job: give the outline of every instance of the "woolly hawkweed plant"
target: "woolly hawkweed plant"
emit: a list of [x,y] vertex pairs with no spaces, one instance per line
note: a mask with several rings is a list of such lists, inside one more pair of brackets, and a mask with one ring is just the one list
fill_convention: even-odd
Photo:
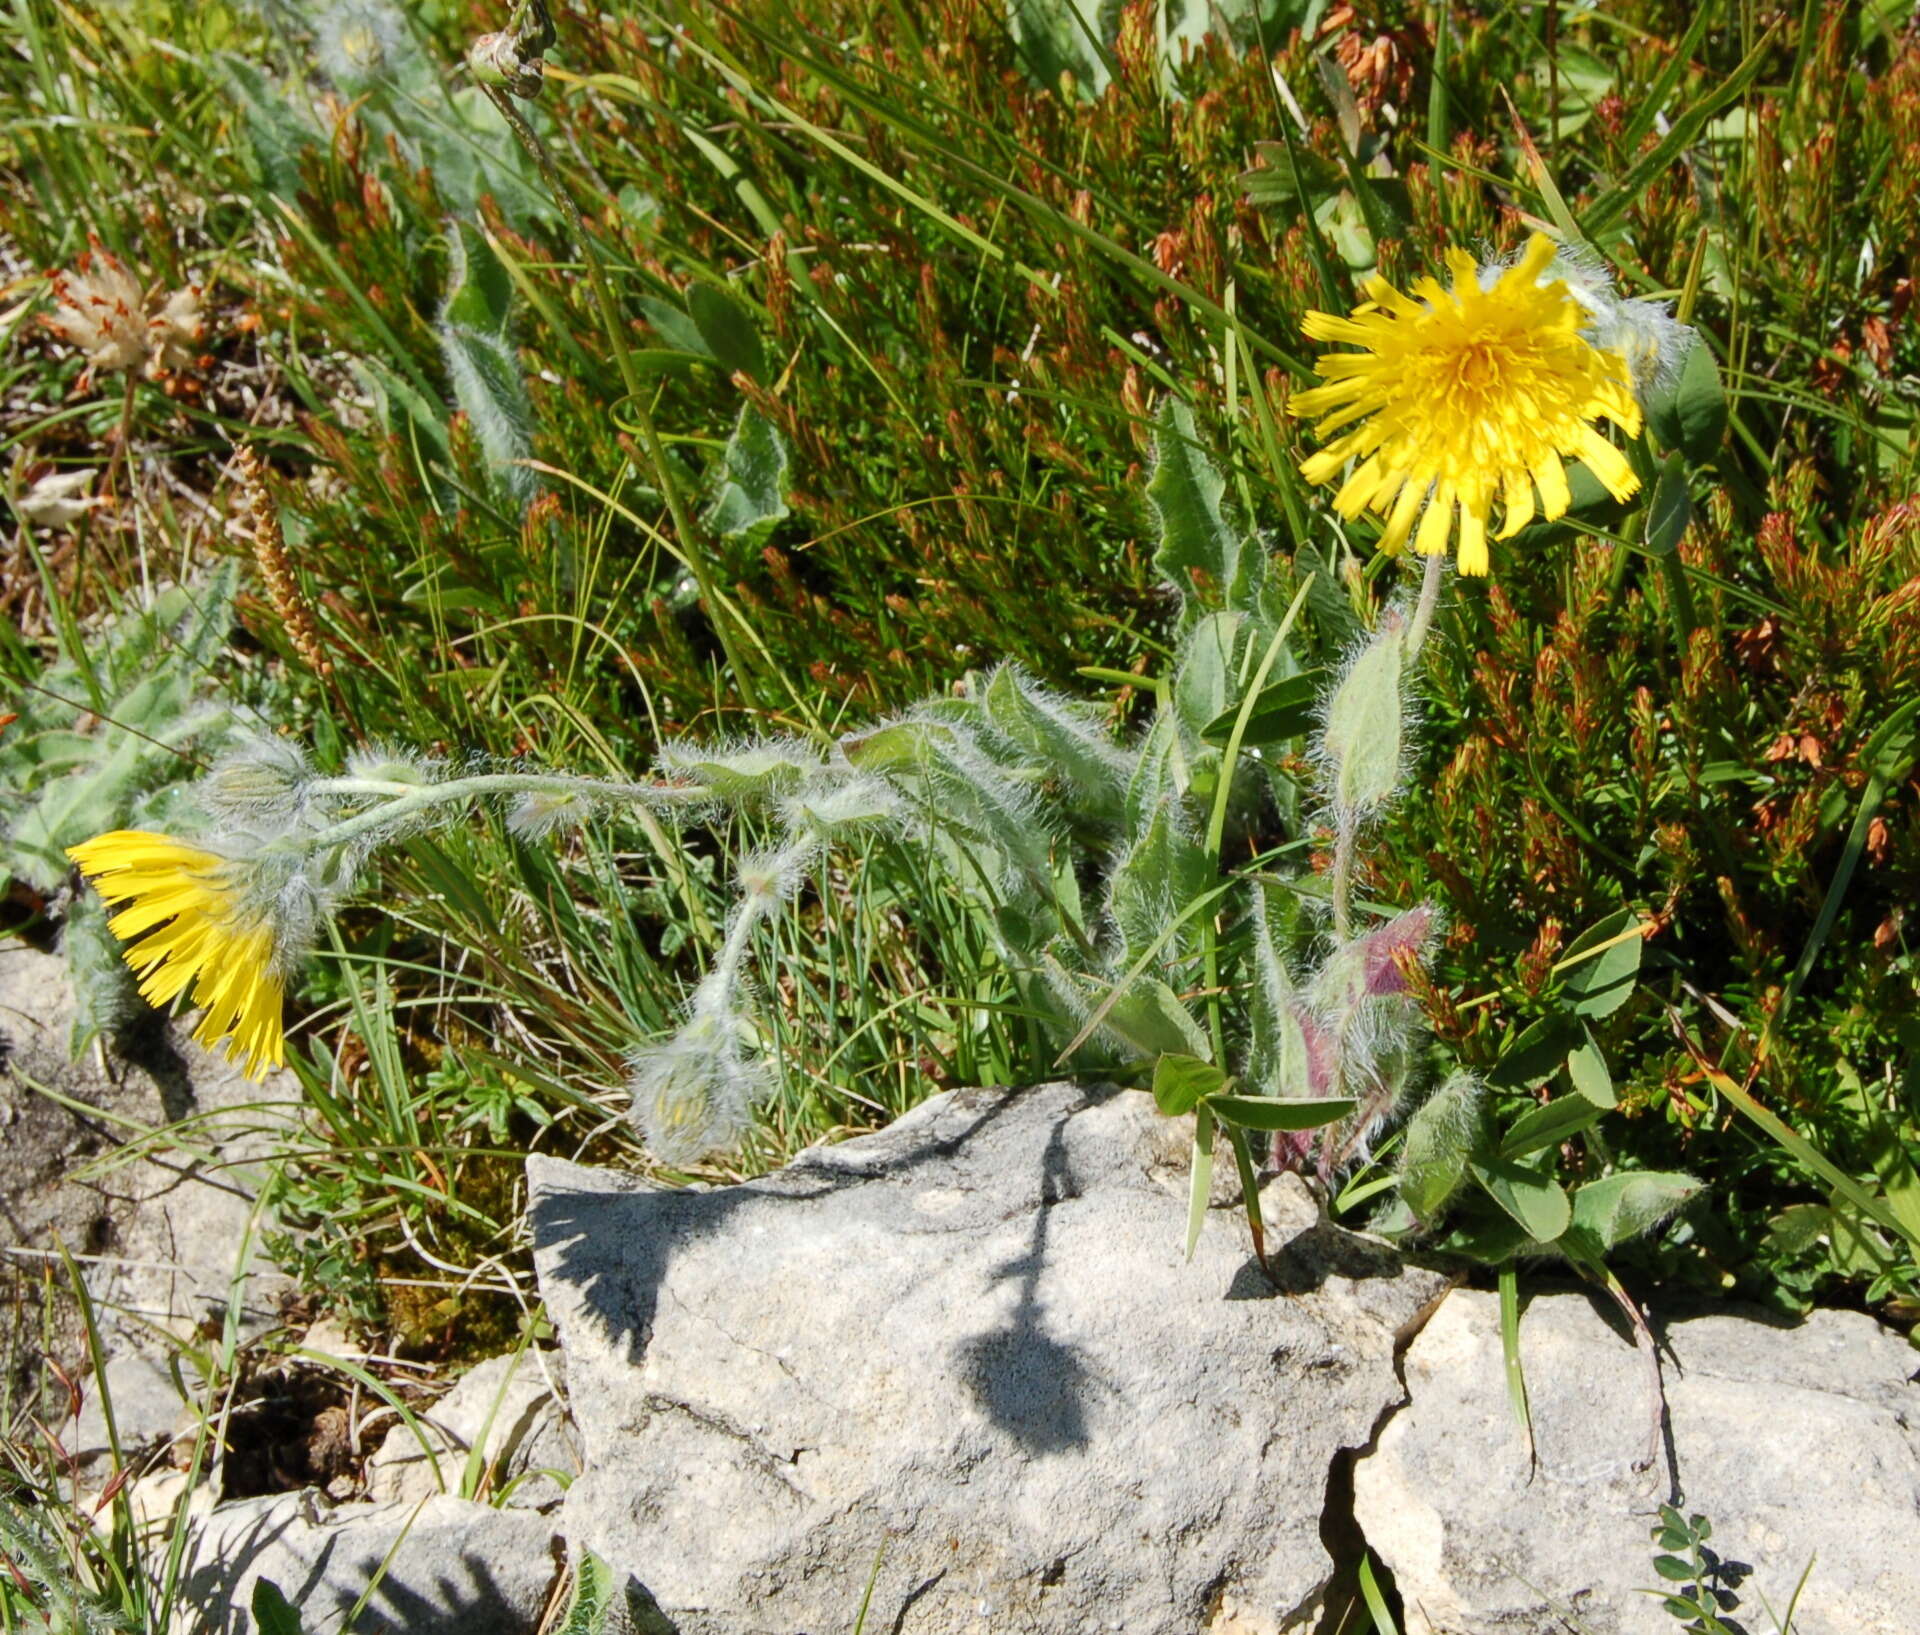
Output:
[[[1535,233],[1517,257],[1479,265],[1461,249],[1447,252],[1451,285],[1423,277],[1405,295],[1376,275],[1352,315],[1309,314],[1308,337],[1356,348],[1324,354],[1314,367],[1326,384],[1295,396],[1294,411],[1320,417],[1318,431],[1335,439],[1302,466],[1314,484],[1340,483],[1333,509],[1350,521],[1371,510],[1382,520],[1379,548],[1392,554],[1410,542],[1426,560],[1419,600],[1406,620],[1386,616],[1327,702],[1321,750],[1334,834],[1334,917],[1343,936],[1356,837],[1401,793],[1399,696],[1430,627],[1450,545],[1464,576],[1490,571],[1489,529],[1499,504],[1498,540],[1512,539],[1538,517],[1554,522],[1575,504],[1566,462],[1577,459],[1617,504],[1637,494],[1652,460],[1639,440],[1659,395],[1677,387],[1694,336],[1656,303],[1618,299],[1598,257]],[[1609,1290],[1636,1329],[1649,1376],[1650,1425],[1644,1464],[1657,1454],[1662,1399],[1656,1350],[1642,1315],[1604,1262],[1615,1246],[1658,1225],[1700,1190],[1688,1174],[1608,1168],[1599,1146],[1564,1167],[1560,1156],[1616,1102],[1610,1077],[1589,1023],[1626,1003],[1638,973],[1642,924],[1628,909],[1577,938],[1567,960],[1566,1011],[1520,1032],[1485,1079],[1456,1067],[1417,1109],[1401,1138],[1393,1201],[1374,1222],[1390,1236],[1424,1235],[1499,1270],[1509,1380],[1518,1417],[1527,1420],[1517,1349],[1517,1259],[1554,1254]],[[1686,518],[1680,450],[1673,451],[1649,511],[1649,543],[1661,536],[1663,512]],[[1398,1108],[1390,1053],[1367,1064],[1377,1083],[1357,1120],[1364,1143],[1374,1115]],[[1499,1129],[1488,1089],[1541,1096]],[[1686,604],[1672,534],[1662,542],[1678,609]],[[1589,1176],[1570,1191],[1559,1179],[1567,1167]],[[1623,450],[1602,432],[1604,421],[1633,441]],[[1546,1086],[1564,1072],[1568,1093],[1547,1097]],[[1411,949],[1390,956],[1411,975]]]
[[[1354,849],[1362,831],[1404,793],[1405,741],[1416,714],[1406,695],[1432,621],[1450,544],[1464,575],[1486,574],[1492,507],[1502,507],[1497,537],[1510,538],[1535,519],[1563,517],[1573,502],[1564,461],[1578,458],[1617,502],[1641,487],[1632,459],[1597,429],[1601,419],[1636,438],[1657,393],[1673,388],[1694,338],[1657,303],[1618,298],[1598,257],[1534,234],[1517,257],[1478,264],[1463,250],[1448,251],[1451,284],[1423,277],[1405,295],[1377,276],[1366,282],[1367,299],[1349,317],[1309,314],[1308,337],[1358,348],[1324,354],[1314,366],[1326,384],[1295,396],[1292,406],[1336,438],[1302,466],[1313,483],[1340,482],[1333,509],[1350,520],[1370,509],[1382,519],[1379,548],[1396,553],[1409,542],[1426,558],[1420,593],[1410,613],[1390,608],[1327,697],[1318,745],[1320,781],[1333,834],[1332,913],[1337,936],[1347,937]],[[1527,1115],[1501,1137],[1492,1133],[1481,1082],[1455,1071],[1416,1115],[1402,1143],[1397,1202],[1382,1221],[1394,1231],[1431,1230],[1470,1178],[1499,1210],[1497,1230],[1458,1241],[1496,1260],[1548,1244],[1591,1271],[1611,1245],[1656,1223],[1698,1188],[1688,1176],[1610,1176],[1569,1199],[1539,1158],[1612,1105],[1612,1089],[1585,1021],[1624,1004],[1638,968],[1640,926],[1629,916],[1576,942],[1569,965],[1596,960],[1569,980],[1574,1018],[1539,1041],[1517,1040],[1500,1088],[1520,1089],[1568,1066],[1573,1096]],[[1403,915],[1392,962],[1409,972],[1435,923],[1428,910]],[[1375,957],[1371,976],[1347,979],[1355,994],[1378,984],[1385,967]],[[1354,955],[1336,950],[1323,974]],[[1393,1098],[1378,1089],[1371,1105],[1384,1109]]]
[[[1356,924],[1356,852],[1405,792],[1418,668],[1444,574],[1441,553],[1430,551],[1415,600],[1388,605],[1327,686],[1303,612],[1315,575],[1285,563],[1227,517],[1222,477],[1200,453],[1191,414],[1175,401],[1160,416],[1149,498],[1161,527],[1156,564],[1180,600],[1172,661],[1163,677],[1136,678],[1152,707],[1125,731],[1096,705],[1055,692],[1012,664],[968,676],[952,693],[850,734],[665,745],[650,776],[626,783],[505,767],[475,770],[369,753],[328,777],[280,742],[245,746],[215,768],[198,791],[206,829],[193,837],[122,829],[73,848],[71,856],[119,908],[111,924],[151,999],[201,1004],[200,1036],[262,1073],[283,1059],[280,1008],[286,982],[377,849],[490,801],[526,845],[635,806],[683,827],[746,819],[765,841],[736,867],[736,905],[671,1037],[634,1047],[628,1086],[638,1129],[658,1159],[679,1168],[738,1143],[770,1081],[773,1032],[756,1001],[752,967],[757,933],[796,904],[821,856],[878,833],[931,860],[930,881],[974,914],[1018,1004],[1054,1037],[1057,1065],[1151,1085],[1163,1110],[1196,1116],[1193,1230],[1200,1223],[1216,1135],[1224,1130],[1254,1206],[1255,1136],[1271,1159],[1327,1186],[1372,1155],[1428,1081],[1428,1042],[1411,977],[1441,924],[1430,904]],[[1334,837],[1326,874],[1297,869],[1317,815]],[[1522,1208],[1530,1242],[1553,1241],[1573,1220]],[[1484,1185],[1503,1207],[1532,1194],[1489,1171]],[[1592,378],[1624,381],[1626,365],[1611,353]],[[1555,346],[1591,344],[1565,330],[1555,306]],[[1432,1211],[1405,1212],[1405,1229],[1432,1229]],[[1535,278],[1544,264],[1536,248],[1516,266]]]
[[[1260,1167],[1298,1172],[1332,1210],[1393,1189],[1371,1224],[1510,1269],[1519,1256],[1556,1254],[1606,1285],[1640,1322],[1604,1261],[1611,1247],[1664,1219],[1698,1189],[1690,1176],[1622,1170],[1562,1186],[1556,1156],[1611,1105],[1585,1021],[1539,1077],[1567,1068],[1573,1088],[1498,1128],[1489,1091],[1524,1091],[1537,1081],[1438,1062],[1422,1009],[1422,961],[1442,929],[1437,907],[1419,902],[1390,913],[1354,900],[1367,842],[1407,796],[1420,671],[1456,533],[1463,567],[1484,570],[1485,504],[1498,486],[1518,517],[1513,461],[1555,514],[1563,443],[1606,477],[1628,468],[1584,418],[1603,399],[1616,426],[1638,428],[1636,360],[1605,347],[1538,244],[1487,282],[1457,266],[1453,316],[1432,326],[1405,301],[1362,327],[1380,358],[1426,349],[1418,368],[1376,371],[1360,399],[1388,439],[1336,445],[1374,475],[1348,479],[1336,507],[1352,515],[1385,496],[1383,547],[1411,540],[1426,557],[1414,596],[1389,602],[1341,660],[1302,618],[1317,576],[1304,556],[1290,564],[1228,518],[1223,477],[1200,452],[1192,415],[1175,399],[1159,415],[1149,499],[1161,531],[1154,563],[1179,600],[1170,661],[1162,676],[1123,678],[1151,704],[1129,726],[1004,664],[892,718],[850,733],[664,745],[649,776],[623,781],[366,752],[328,776],[279,740],[241,746],[198,787],[199,833],[113,830],[68,853],[118,908],[110,923],[149,1000],[201,1006],[197,1036],[260,1075],[284,1061],[283,994],[321,927],[381,849],[491,803],[520,843],[535,846],[636,809],[657,829],[742,823],[761,840],[734,867],[735,905],[670,1034],[634,1043],[626,1085],[634,1127],[660,1164],[682,1170],[742,1143],[778,1074],[778,1028],[755,989],[759,934],[801,901],[822,857],[878,836],[920,852],[929,884],[972,914],[1018,1008],[1054,1040],[1055,1066],[1149,1088],[1164,1114],[1193,1117],[1188,1253],[1207,1215],[1216,1147],[1225,1139],[1261,1259]],[[1617,926],[1576,942],[1580,1018],[1622,1003],[1638,968],[1638,926]],[[1558,432],[1514,417],[1531,389],[1572,416]],[[1332,838],[1325,872],[1299,867],[1318,826]],[[1440,406],[1418,401],[1451,371],[1465,384]],[[1512,300],[1520,318],[1482,311],[1495,298]],[[1334,449],[1309,474],[1329,478]]]

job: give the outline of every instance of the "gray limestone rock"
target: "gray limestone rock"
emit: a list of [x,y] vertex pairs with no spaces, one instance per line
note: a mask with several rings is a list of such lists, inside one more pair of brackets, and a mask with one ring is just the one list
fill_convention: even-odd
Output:
[[[260,1254],[254,1226],[254,1253],[244,1266],[237,1263],[253,1217],[253,1197],[299,1092],[288,1074],[274,1074],[264,1084],[249,1083],[237,1067],[151,1014],[126,1042],[132,1054],[68,1056],[75,1000],[64,960],[18,944],[0,946],[0,1230],[15,1265],[46,1259],[59,1243],[79,1258],[103,1320],[131,1340],[151,1343],[154,1326],[186,1336],[206,1317],[223,1311],[237,1286],[245,1303],[245,1326],[263,1326],[277,1318],[276,1299],[289,1285]],[[191,1120],[172,1141],[152,1141],[146,1135],[178,1120]]]
[[1707,1515],[1714,1529],[1709,1546],[1733,1566],[1739,1605],[1731,1615],[1749,1635],[1773,1635],[1766,1604],[1783,1615],[1808,1560],[1815,1562],[1793,1625],[1798,1635],[1904,1635],[1920,1605],[1920,1406],[1914,1351],[1862,1314],[1821,1311],[1796,1328],[1729,1314],[1660,1322],[1671,1433],[1670,1457],[1636,1471],[1646,1443],[1649,1401],[1641,1362],[1616,1320],[1581,1293],[1536,1297],[1524,1311],[1520,1344],[1539,1456],[1535,1472],[1505,1394],[1497,1299],[1487,1294],[1453,1293],[1407,1351],[1404,1370],[1411,1403],[1384,1427],[1375,1450],[1355,1465],[1355,1515],[1371,1549],[1391,1568],[1405,1604],[1406,1635],[1482,1635],[1576,1627],[1596,1635],[1655,1635],[1678,1627],[1656,1598],[1650,1531],[1677,1475],[1683,1511]]
[[[292,1118],[298,1089],[285,1073],[258,1085],[157,1015],[147,1016],[124,1042],[130,1054],[69,1056],[75,997],[64,959],[16,943],[0,947],[0,1296],[53,1265],[58,1288],[65,1276],[60,1250],[73,1255],[87,1286],[110,1365],[107,1378],[83,1383],[83,1418],[70,1431],[70,1451],[93,1457],[107,1448],[100,1391],[112,1391],[123,1453],[167,1437],[182,1406],[165,1337],[186,1340],[237,1301],[243,1336],[275,1325],[289,1281],[264,1258],[255,1201],[270,1156]],[[22,1390],[40,1378],[37,1325],[17,1326],[19,1313],[38,1313],[39,1301],[31,1296],[0,1302],[0,1346]],[[54,1322],[56,1359],[70,1375],[83,1372],[90,1353],[68,1300]],[[188,1121],[163,1139],[152,1133],[180,1120]]]
[[[129,1457],[172,1438],[188,1405],[180,1384],[194,1390],[199,1382],[185,1363],[178,1383],[167,1357],[143,1350],[127,1350],[110,1358],[103,1375],[90,1378],[83,1387],[82,1410],[66,1443],[67,1452],[84,1464],[110,1454],[113,1440],[117,1438],[122,1454]],[[107,1410],[111,1405],[112,1437],[108,1431]]]
[[543,1510],[560,1501],[564,1479],[571,1479],[581,1467],[577,1441],[556,1391],[562,1369],[560,1354],[533,1350],[491,1358],[470,1370],[438,1401],[414,1414],[422,1434],[396,1424],[367,1463],[367,1496],[374,1501],[415,1501],[437,1491],[459,1492],[473,1448],[481,1448],[481,1472],[486,1493],[506,1493],[506,1504]]
[[1399,1392],[1393,1348],[1441,1283],[1317,1222],[1297,1181],[1276,1182],[1264,1195],[1283,1293],[1256,1266],[1238,1210],[1215,1209],[1191,1264],[1182,1255],[1187,1199],[1180,1135],[1142,1095],[1055,1085],[1019,1092],[955,1092],[933,1099],[880,1134],[810,1152],[781,1173],[723,1190],[673,1192],[538,1156],[528,1162],[538,1274],[562,1341],[587,1466],[560,1510],[560,1528],[638,1581],[682,1635],[817,1635],[853,1627],[871,1579],[868,1628],[917,1635],[1234,1631],[1257,1635],[1312,1628],[1332,1568],[1319,1532],[1337,1450],[1363,1445]]
[[361,1635],[533,1635],[559,1574],[548,1525],[538,1517],[439,1494],[414,1504],[351,1505],[328,1511],[310,1491],[225,1505],[192,1527],[183,1567],[181,1599],[195,1635],[255,1635],[252,1607],[255,1584],[268,1579],[301,1614],[305,1630],[331,1631],[373,1586],[355,1630]]

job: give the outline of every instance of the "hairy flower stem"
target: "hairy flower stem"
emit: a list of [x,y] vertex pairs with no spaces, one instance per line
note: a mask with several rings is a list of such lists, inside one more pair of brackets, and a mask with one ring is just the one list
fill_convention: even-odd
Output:
[[316,780],[307,786],[309,793],[387,797],[382,804],[313,833],[275,844],[293,847],[304,853],[345,844],[395,824],[427,809],[500,793],[582,795],[601,800],[625,801],[644,806],[699,805],[712,799],[706,790],[691,787],[615,782],[554,774],[505,773],[480,775],[428,785],[349,777]]
[[578,238],[591,289],[646,450],[682,548],[682,556],[694,578],[729,669],[744,701],[752,708],[758,705],[753,673],[746,667],[727,626],[726,613],[709,570],[707,541],[683,495],[648,404],[646,390],[633,361],[623,322],[616,308],[597,249],[578,208],[540,138],[501,86],[483,83],[483,87],[537,167],[551,196],[566,214]]
[[1428,634],[1436,610],[1440,588],[1444,578],[1445,556],[1436,552],[1425,558],[1421,588],[1406,638],[1405,656],[1409,668],[1420,651]]
[[1352,936],[1351,913],[1351,896],[1354,853],[1358,825],[1352,818],[1344,818],[1336,829],[1334,855],[1330,881],[1333,922],[1336,939],[1343,944]]
[[700,991],[715,1010],[731,1006],[754,931],[776,914],[791,893],[772,882],[791,869],[800,868],[821,842],[814,831],[803,828],[768,862],[765,882],[757,889],[747,889],[741,897],[718,956]]

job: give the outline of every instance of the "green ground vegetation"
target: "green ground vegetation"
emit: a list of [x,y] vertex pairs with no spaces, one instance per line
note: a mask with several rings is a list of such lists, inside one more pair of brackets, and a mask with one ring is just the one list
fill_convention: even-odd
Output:
[[[476,4],[10,0],[0,72],[0,386],[11,523],[0,573],[13,924],[99,942],[46,849],[154,811],[239,729],[288,733],[331,769],[359,745],[631,777],[667,742],[846,734],[1006,660],[1101,707],[1116,732],[1143,722],[1177,636],[1147,484],[1158,414],[1184,404],[1234,522],[1309,590],[1298,617],[1301,668],[1329,667],[1376,625],[1407,579],[1298,478],[1307,309],[1346,310],[1367,269],[1406,283],[1453,245],[1501,252],[1537,223],[1596,246],[1628,292],[1674,301],[1710,383],[1654,430],[1674,459],[1629,506],[1593,502],[1498,549],[1491,578],[1449,586],[1428,645],[1410,795],[1365,849],[1360,894],[1384,908],[1434,903],[1446,929],[1419,982],[1438,1048],[1486,1074],[1507,1123],[1599,1058],[1618,1114],[1548,1150],[1568,1182],[1616,1165],[1697,1175],[1705,1193],[1618,1258],[1631,1275],[1797,1306],[1822,1298],[1913,1316],[1920,852],[1920,513],[1914,494],[1920,375],[1911,247],[1920,235],[1920,61],[1900,7],[1246,5],[1075,10],[1068,0],[562,5],[528,151],[463,65],[469,40],[507,20]],[[517,1159],[533,1147],[646,1164],[622,1120],[626,1052],[671,1030],[727,919],[732,861],[764,838],[750,812],[700,832],[598,823],[562,847],[524,844],[490,815],[389,851],[293,997],[307,1136],[285,1172],[280,1253],[362,1322],[422,1351],[498,1349],[520,1309],[484,1287],[523,1274]],[[818,862],[796,912],[757,932],[776,1088],[726,1180],[962,1083],[1036,1081],[1058,1056],[986,926],[909,839],[879,835]],[[39,326],[49,269],[73,266],[92,236],[152,288],[203,290],[203,354],[158,380],[101,375]],[[1597,925],[1645,928],[1632,999],[1595,1005],[1569,953]],[[1286,800],[1234,833],[1232,863],[1294,843],[1311,875],[1330,840]],[[260,550],[230,458],[244,441],[264,460],[285,554]],[[53,508],[44,479],[88,470],[84,506]],[[1304,789],[1305,724],[1271,758]],[[91,778],[84,812],[48,792]]]

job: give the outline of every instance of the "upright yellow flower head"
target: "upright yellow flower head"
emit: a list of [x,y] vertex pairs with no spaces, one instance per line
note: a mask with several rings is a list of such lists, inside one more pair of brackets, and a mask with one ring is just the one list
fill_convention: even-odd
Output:
[[1327,384],[1295,394],[1293,407],[1319,419],[1321,437],[1352,427],[1302,464],[1310,483],[1331,483],[1352,459],[1359,462],[1334,499],[1335,510],[1350,520],[1369,508],[1387,519],[1380,547],[1399,551],[1419,522],[1414,548],[1427,556],[1445,552],[1458,518],[1457,566],[1465,574],[1484,574],[1488,569],[1487,529],[1496,492],[1503,503],[1502,539],[1519,532],[1539,510],[1548,520],[1562,516],[1571,502],[1563,458],[1582,459],[1617,500],[1633,494],[1639,483],[1624,457],[1594,425],[1601,416],[1635,436],[1642,423],[1626,359],[1593,346],[1581,333],[1589,317],[1561,280],[1540,281],[1557,251],[1550,239],[1536,233],[1517,262],[1484,289],[1473,259],[1460,249],[1447,251],[1452,289],[1426,276],[1405,295],[1377,275],[1365,283],[1369,300],[1348,317],[1309,312],[1304,329],[1312,340],[1350,343],[1364,350],[1323,355],[1314,367]]
[[108,923],[115,936],[130,944],[123,957],[141,979],[140,994],[155,1006],[165,1006],[192,985],[192,1002],[205,1010],[193,1037],[211,1049],[226,1039],[228,1060],[245,1055],[247,1077],[256,1080],[283,1061],[282,1003],[284,986],[272,920],[229,860],[156,833],[119,829],[68,849],[68,855],[108,901],[128,903]]

